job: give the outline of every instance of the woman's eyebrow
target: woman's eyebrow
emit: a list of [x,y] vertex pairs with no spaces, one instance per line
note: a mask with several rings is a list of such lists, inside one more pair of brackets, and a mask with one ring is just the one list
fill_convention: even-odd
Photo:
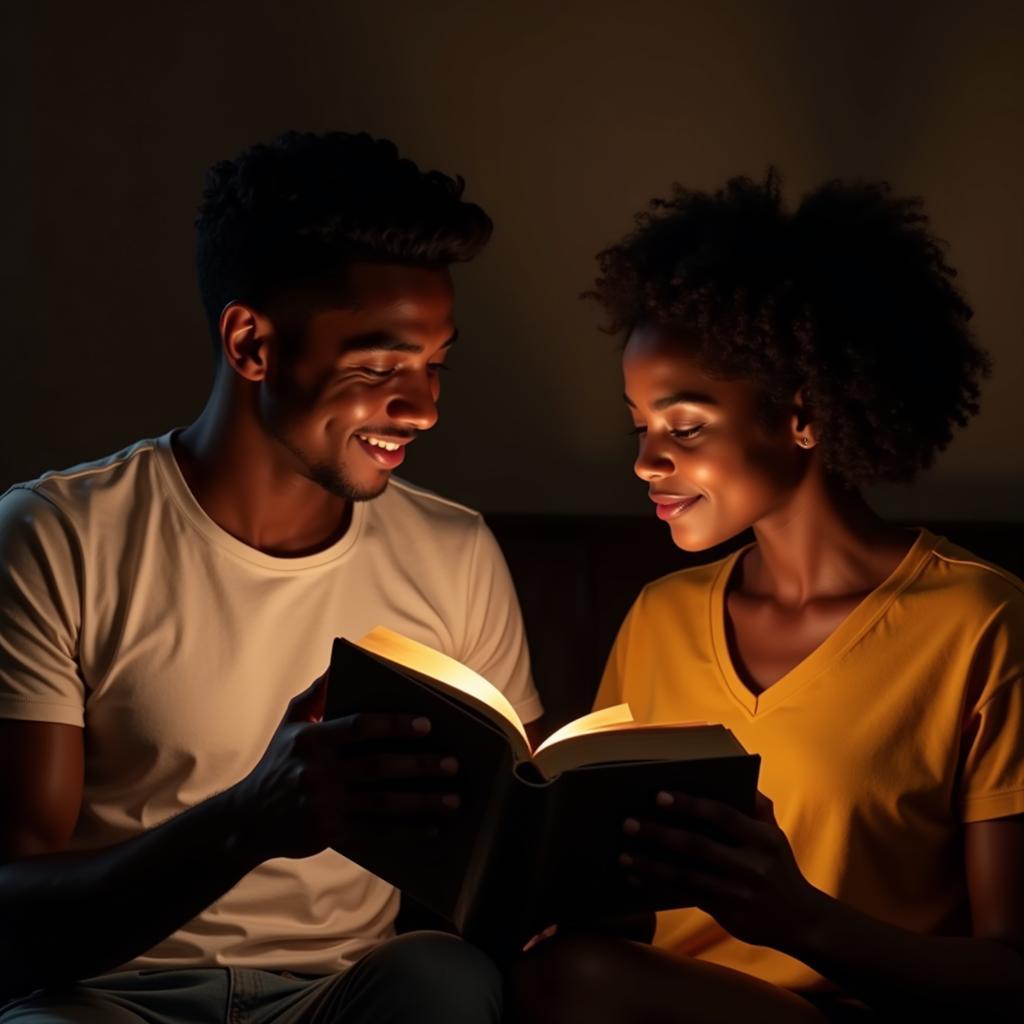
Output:
[[[707,393],[683,390],[660,398],[651,403],[651,408],[657,411],[661,411],[676,404],[696,404],[714,406],[720,405],[718,400]],[[629,406],[635,409],[635,403],[625,394],[624,399]]]

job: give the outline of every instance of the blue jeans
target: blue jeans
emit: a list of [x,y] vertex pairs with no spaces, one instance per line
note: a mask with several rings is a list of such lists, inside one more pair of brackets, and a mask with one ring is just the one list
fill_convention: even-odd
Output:
[[0,1009],[0,1024],[280,1024],[493,1024],[501,1019],[501,981],[499,971],[482,952],[452,935],[417,931],[383,943],[343,974],[312,977],[244,968],[201,968],[115,972],[58,988],[37,991]]

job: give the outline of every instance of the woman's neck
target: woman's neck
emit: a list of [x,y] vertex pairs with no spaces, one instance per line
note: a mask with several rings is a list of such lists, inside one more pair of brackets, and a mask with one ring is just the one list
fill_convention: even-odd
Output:
[[788,607],[800,607],[813,601],[864,595],[877,587],[894,570],[914,542],[914,532],[885,522],[871,510],[858,491],[841,487],[820,472],[806,477],[786,505],[774,511],[753,526],[757,544],[745,557],[733,586],[745,593],[768,598]]

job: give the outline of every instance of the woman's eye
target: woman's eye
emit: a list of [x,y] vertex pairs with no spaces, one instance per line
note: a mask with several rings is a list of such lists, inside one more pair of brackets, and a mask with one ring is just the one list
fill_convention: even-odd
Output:
[[676,438],[685,440],[695,438],[703,429],[705,424],[699,424],[693,427],[679,429],[671,431],[671,436]]
[[[695,438],[703,429],[706,424],[701,424],[688,428],[675,429],[669,432],[673,438],[685,440]],[[633,428],[629,433],[633,436],[642,437],[647,433],[647,428],[644,424]]]
[[395,368],[379,369],[369,367],[361,367],[360,370],[370,376],[383,379],[391,376],[395,373]]
[[430,363],[427,365],[428,371],[432,373],[445,372],[449,372],[451,368],[444,363]]

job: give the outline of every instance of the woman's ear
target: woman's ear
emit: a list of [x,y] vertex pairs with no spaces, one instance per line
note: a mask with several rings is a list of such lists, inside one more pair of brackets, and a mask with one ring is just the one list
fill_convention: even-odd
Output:
[[791,419],[791,433],[795,444],[804,449],[809,450],[817,445],[820,439],[811,415],[803,396],[802,390],[798,390],[794,396]]
[[268,319],[250,307],[239,303],[229,303],[222,311],[219,324],[222,350],[226,362],[243,379],[254,382],[262,381],[266,376],[268,368],[268,341],[273,335],[273,328]]

